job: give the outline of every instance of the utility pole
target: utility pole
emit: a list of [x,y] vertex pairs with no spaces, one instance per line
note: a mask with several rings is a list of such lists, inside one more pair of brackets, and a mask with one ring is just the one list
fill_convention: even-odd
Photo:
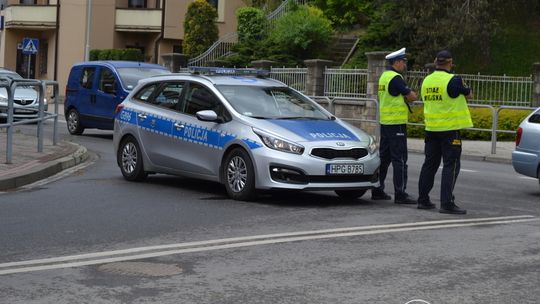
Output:
[[87,21],[86,27],[85,42],[85,61],[89,61],[90,45],[90,38],[92,22],[92,0],[87,0],[87,17],[86,15]]

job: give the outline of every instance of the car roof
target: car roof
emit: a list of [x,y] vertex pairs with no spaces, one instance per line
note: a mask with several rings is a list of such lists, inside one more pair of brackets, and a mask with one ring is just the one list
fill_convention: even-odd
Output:
[[146,63],[142,62],[128,61],[119,61],[109,60],[107,61],[87,61],[81,62],[74,64],[74,66],[97,65],[107,66],[111,67],[120,68],[136,68],[140,67],[147,68],[156,68],[160,69],[169,70],[165,67],[157,64]]
[[269,78],[249,76],[236,76],[232,75],[228,76],[218,75],[203,75],[187,73],[177,73],[175,74],[161,75],[157,75],[150,78],[145,79],[144,82],[158,81],[181,80],[204,80],[210,82],[215,85],[227,85],[250,86],[261,86],[265,87],[272,86],[287,86],[287,85],[277,80]]

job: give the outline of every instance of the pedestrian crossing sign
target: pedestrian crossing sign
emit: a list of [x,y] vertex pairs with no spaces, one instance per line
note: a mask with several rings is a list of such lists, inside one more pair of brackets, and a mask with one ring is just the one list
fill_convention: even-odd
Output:
[[37,39],[29,38],[25,38],[23,39],[22,48],[22,53],[26,55],[30,55],[35,54],[38,52],[39,44],[39,40]]

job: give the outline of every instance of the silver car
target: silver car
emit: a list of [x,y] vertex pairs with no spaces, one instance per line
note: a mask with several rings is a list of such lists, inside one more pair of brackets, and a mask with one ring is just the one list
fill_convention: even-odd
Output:
[[[18,86],[15,91],[14,96],[14,119],[37,118],[39,105],[38,96],[38,92],[31,86]],[[7,119],[8,99],[6,88],[0,88],[0,119]],[[0,69],[0,79],[4,79],[8,78],[13,79],[23,79],[18,73],[5,69]],[[46,100],[44,106],[44,111],[47,110]]]
[[[241,200],[252,200],[259,189],[333,190],[341,197],[356,198],[361,196],[369,189],[378,185],[378,170],[380,163],[376,142],[373,137],[337,118],[309,98],[278,81],[262,77],[190,74],[186,73],[155,77],[142,80],[117,109],[114,126],[114,145],[120,170],[127,180],[137,181],[142,180],[150,173],[165,173],[203,179],[223,183],[230,198]],[[231,69],[223,71],[218,69],[214,72],[225,73]]]
[[540,183],[540,108],[538,108],[526,118],[521,123],[517,131],[516,144],[516,148],[512,155],[512,163],[515,171],[521,174],[539,179]]

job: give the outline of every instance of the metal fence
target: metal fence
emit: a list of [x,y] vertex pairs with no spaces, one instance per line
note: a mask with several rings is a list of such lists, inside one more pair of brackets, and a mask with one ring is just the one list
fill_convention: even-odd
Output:
[[325,71],[325,79],[324,94],[325,96],[334,97],[361,98],[367,98],[367,81],[368,69],[339,69],[327,68]]
[[307,78],[307,68],[271,68],[270,73],[270,78],[278,80],[290,86],[299,91],[304,93],[306,92]]

